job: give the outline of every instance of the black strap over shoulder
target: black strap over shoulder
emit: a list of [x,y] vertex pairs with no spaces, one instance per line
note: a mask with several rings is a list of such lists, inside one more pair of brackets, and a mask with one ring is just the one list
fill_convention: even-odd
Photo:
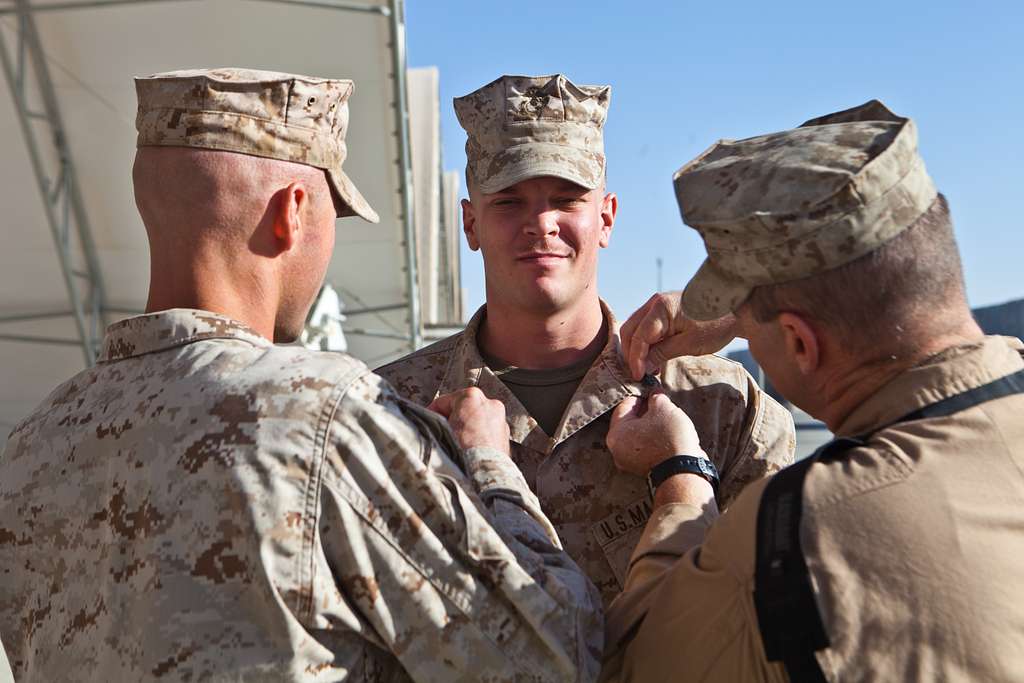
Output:
[[[869,436],[836,439],[822,446],[810,456],[778,473],[765,487],[758,512],[754,602],[766,655],[769,661],[782,661],[791,681],[823,683],[825,679],[814,653],[829,646],[830,642],[818,609],[800,541],[800,527],[803,498],[803,483],[808,471],[815,462],[838,459],[848,450],[865,444]],[[885,426],[922,419],[948,416],[989,401],[1024,392],[1024,370],[1023,370],[916,410]]]
[[864,443],[853,439],[836,439],[822,446],[810,456],[779,472],[765,487],[758,512],[754,602],[767,659],[771,661],[782,661],[792,681],[821,682],[825,680],[813,652],[829,647],[830,642],[817,608],[799,536],[803,497],[802,492],[805,475],[812,465],[826,455],[835,455]]

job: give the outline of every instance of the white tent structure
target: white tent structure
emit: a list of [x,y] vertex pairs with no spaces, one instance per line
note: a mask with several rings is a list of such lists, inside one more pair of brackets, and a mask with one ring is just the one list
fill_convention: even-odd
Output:
[[372,366],[418,347],[424,340],[417,252],[402,0],[59,0],[29,5],[29,0],[0,0],[0,55],[10,98],[0,97],[0,139],[2,143],[0,201],[5,209],[0,230],[0,438],[53,387],[93,361],[106,324],[144,308],[148,277],[148,250],[132,196],[130,172],[135,146],[135,97],[132,76],[185,68],[233,66],[354,79],[356,86],[352,99],[346,170],[382,218],[376,226],[351,217],[338,222],[337,247],[326,278],[343,300],[348,350]]

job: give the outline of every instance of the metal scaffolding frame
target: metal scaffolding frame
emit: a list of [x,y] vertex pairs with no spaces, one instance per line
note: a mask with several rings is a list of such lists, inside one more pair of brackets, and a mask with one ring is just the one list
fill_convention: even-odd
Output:
[[[66,133],[34,15],[41,12],[77,10],[123,5],[183,1],[179,0],[70,0],[34,5],[27,0],[11,0],[0,7],[0,14],[17,16],[16,43],[11,52],[0,29],[0,58],[39,189],[66,287],[70,308],[0,315],[0,324],[73,317],[79,339],[70,339],[0,332],[0,341],[80,346],[87,366],[94,364],[109,313],[138,313],[108,304],[88,217],[82,198]],[[411,351],[421,346],[423,339],[418,284],[409,122],[406,85],[406,57],[404,0],[389,0],[387,6],[341,0],[252,0],[257,1],[377,14],[388,21],[391,55],[393,109],[398,132],[396,164],[400,175],[401,214],[405,259],[406,302],[346,311],[348,316],[408,308],[408,336],[388,331],[346,327],[346,333],[408,341]],[[49,134],[41,135],[35,122],[43,122]]]

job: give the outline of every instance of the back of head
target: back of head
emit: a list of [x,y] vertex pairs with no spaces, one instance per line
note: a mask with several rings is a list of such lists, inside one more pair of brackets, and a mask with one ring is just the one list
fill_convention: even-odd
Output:
[[[277,191],[294,181],[301,180],[313,188],[313,201],[331,202],[331,196],[323,171],[301,164],[222,151],[181,147],[143,147],[138,150],[133,170],[133,179],[136,204],[154,246],[173,242],[187,246],[209,241],[233,248],[244,247],[254,229],[263,219]],[[157,250],[155,256],[166,256]]]
[[797,313],[832,330],[850,352],[865,360],[892,360],[913,357],[923,338],[937,338],[958,327],[969,316],[960,258],[946,198],[940,193],[930,207],[908,228],[876,249],[850,262],[805,278],[784,283],[756,286],[746,302],[757,322],[769,322],[785,311]]
[[334,218],[357,215],[374,223],[379,218],[341,167],[347,155],[348,101],[354,87],[351,81],[244,69],[224,68],[170,72],[136,80],[138,111],[136,122],[139,150],[134,171],[136,199],[151,241],[151,286],[147,309],[200,308],[229,315],[282,342],[296,338],[326,271],[334,244]]

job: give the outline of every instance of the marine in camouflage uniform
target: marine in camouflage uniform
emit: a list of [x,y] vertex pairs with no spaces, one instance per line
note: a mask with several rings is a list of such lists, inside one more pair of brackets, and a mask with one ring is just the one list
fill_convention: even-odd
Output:
[[[446,392],[474,386],[504,403],[511,432],[513,458],[554,525],[566,549],[599,588],[606,605],[622,590],[631,556],[652,509],[646,479],[616,470],[605,443],[612,409],[627,396],[644,393],[623,364],[614,314],[603,302],[594,301],[602,310],[607,342],[583,376],[552,433],[546,432],[489,363],[477,340],[486,316],[486,305],[475,314],[464,331],[377,370],[403,395],[424,406]],[[589,189],[604,187],[605,167],[602,132],[610,99],[609,86],[577,86],[563,75],[544,77],[504,76],[455,102],[456,113],[467,134],[467,176],[480,192],[488,195],[530,178],[554,175]],[[768,476],[792,461],[795,442],[791,414],[763,392],[740,365],[715,356],[672,359],[659,370],[662,389],[695,420],[702,445],[722,474],[719,505],[727,506],[749,482]]]
[[[174,308],[127,319],[109,327],[98,363],[55,389],[11,434],[0,464],[0,634],[18,681],[104,680],[541,681],[593,680],[602,638],[599,594],[565,553],[525,480],[505,454],[483,446],[460,451],[443,418],[401,398],[359,361],[346,355],[277,345],[241,322],[207,311]],[[302,157],[285,139],[297,145],[342,144],[351,83],[264,72],[220,70],[166,74],[139,81],[139,145],[218,147],[288,159]],[[304,159],[332,159],[331,183],[344,200],[339,212],[374,217],[331,155]],[[269,130],[283,147],[264,145]],[[319,113],[311,116],[300,105],[316,103]]]

